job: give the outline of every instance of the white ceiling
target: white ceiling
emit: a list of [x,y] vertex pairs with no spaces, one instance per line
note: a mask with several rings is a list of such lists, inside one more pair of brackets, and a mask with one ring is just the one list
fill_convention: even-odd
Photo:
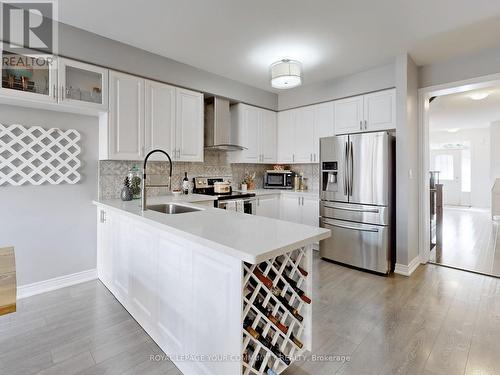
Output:
[[271,91],[269,83],[269,64],[284,57],[301,60],[304,67],[304,84],[315,82],[348,74],[393,61],[393,57],[408,50],[417,64],[421,65],[499,44],[500,38],[500,0],[313,0],[155,0],[143,1],[103,0],[60,0],[59,19],[63,22],[191,65],[211,72]]
[[[500,120],[500,86],[486,89],[447,95],[438,97],[430,103],[429,120],[430,131],[440,131],[462,129],[484,128],[489,126],[491,122]],[[468,96],[472,93],[480,93],[487,92],[491,94],[483,100],[473,100]]]

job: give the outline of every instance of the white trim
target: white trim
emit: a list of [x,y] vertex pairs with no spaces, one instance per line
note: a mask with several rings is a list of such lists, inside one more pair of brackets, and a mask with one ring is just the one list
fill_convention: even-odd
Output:
[[430,255],[430,241],[429,237],[430,225],[430,205],[428,192],[429,186],[428,170],[429,160],[429,121],[428,112],[429,108],[428,101],[432,96],[438,96],[496,86],[500,85],[500,73],[459,81],[421,88],[418,91],[419,102],[418,106],[419,110],[419,130],[418,134],[419,140],[419,177],[420,179],[419,186],[419,255],[422,263],[428,263]]
[[58,277],[38,282],[17,287],[17,299],[20,299],[43,293],[74,285],[85,282],[97,279],[97,268]]
[[410,276],[417,268],[420,264],[420,257],[416,256],[409,264],[408,266],[396,263],[394,273],[399,274],[405,276]]

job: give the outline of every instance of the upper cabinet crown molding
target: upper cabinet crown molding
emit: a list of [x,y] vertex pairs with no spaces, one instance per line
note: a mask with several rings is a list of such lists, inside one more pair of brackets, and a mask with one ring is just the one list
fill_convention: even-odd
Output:
[[344,134],[396,129],[396,89],[391,89],[335,101],[335,134]]

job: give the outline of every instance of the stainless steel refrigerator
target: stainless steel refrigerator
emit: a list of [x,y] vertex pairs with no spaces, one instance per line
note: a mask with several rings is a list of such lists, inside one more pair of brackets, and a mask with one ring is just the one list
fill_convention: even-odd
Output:
[[394,198],[394,156],[395,146],[394,137],[387,132],[377,132],[329,137],[320,139],[320,187],[321,191],[320,214],[320,226],[331,230],[333,236],[320,242],[320,257],[327,259],[384,274],[391,272],[394,237],[394,222],[393,218]]

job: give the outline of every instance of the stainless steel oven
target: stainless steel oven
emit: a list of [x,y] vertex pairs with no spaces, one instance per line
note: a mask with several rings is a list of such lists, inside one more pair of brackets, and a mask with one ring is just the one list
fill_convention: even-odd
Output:
[[229,210],[255,215],[256,199],[254,196],[253,198],[238,199],[234,199],[216,200],[216,206],[217,208]]
[[265,172],[264,183],[264,188],[269,189],[274,189],[272,188],[281,189],[293,189],[293,184],[294,172],[290,171],[283,171],[269,170]]

